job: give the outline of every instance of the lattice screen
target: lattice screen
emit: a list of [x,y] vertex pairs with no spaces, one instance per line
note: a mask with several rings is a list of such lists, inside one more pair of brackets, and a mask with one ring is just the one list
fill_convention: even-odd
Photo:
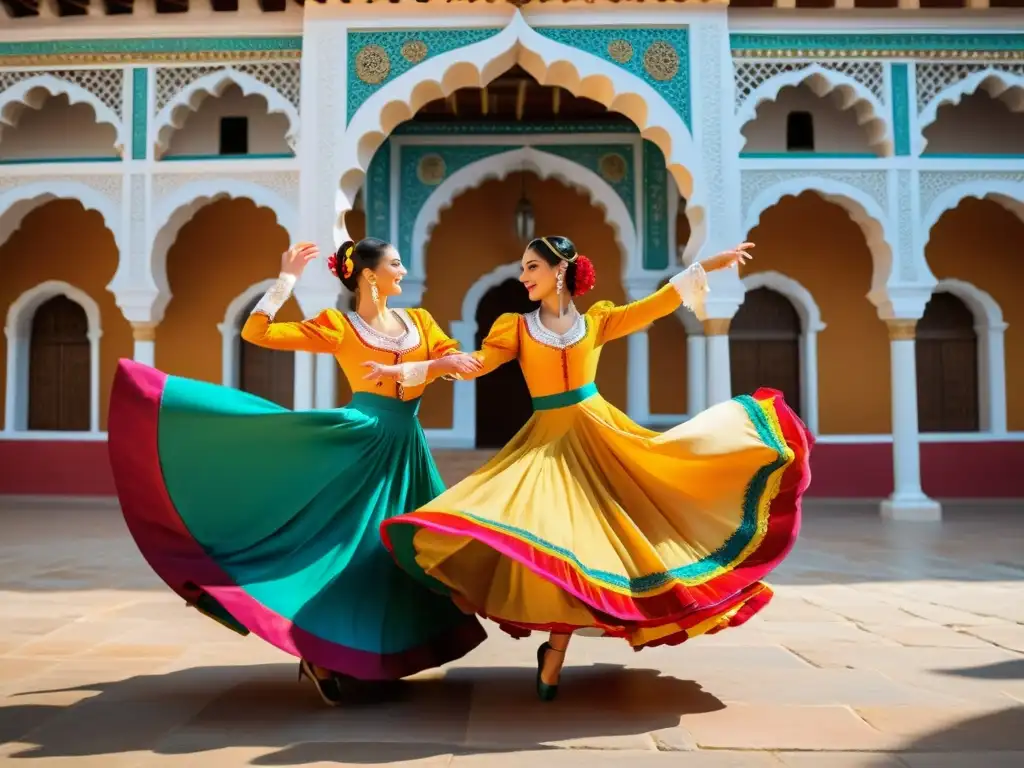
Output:
[[[736,61],[735,66],[736,102],[737,108],[746,101],[756,88],[779,74],[799,71],[810,66],[811,62],[747,61]],[[847,61],[835,61],[815,62],[825,69],[842,73],[863,84],[884,103],[886,99],[884,76],[884,67],[881,62],[854,60]]]
[[123,118],[123,87],[124,69],[111,69],[42,70],[0,71],[0,91],[4,91],[25,80],[42,75],[49,75],[75,84],[94,95],[102,102],[111,108],[119,118]]
[[300,101],[300,63],[292,61],[276,61],[234,65],[230,67],[218,66],[166,67],[159,68],[156,73],[156,110],[160,110],[188,85],[211,73],[231,69],[248,75],[276,90],[298,109]]
[[990,69],[1007,72],[1020,76],[1024,74],[1024,64],[999,64],[994,67],[988,64],[948,63],[925,64],[919,63],[916,68],[917,96],[917,106],[919,113],[944,90],[949,87],[973,74]]

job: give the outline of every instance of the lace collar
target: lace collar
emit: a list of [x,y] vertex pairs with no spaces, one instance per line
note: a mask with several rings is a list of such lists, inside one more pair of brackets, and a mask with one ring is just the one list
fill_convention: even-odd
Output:
[[411,351],[419,346],[421,342],[420,334],[418,328],[404,308],[391,310],[406,328],[400,336],[393,337],[383,333],[372,327],[355,311],[346,312],[346,316],[360,339],[366,346],[383,351],[395,353],[405,353]]
[[579,343],[586,335],[587,329],[585,317],[576,310],[575,306],[570,305],[569,311],[575,314],[575,319],[571,327],[563,334],[558,334],[544,326],[540,319],[540,308],[525,315],[528,333],[536,342],[559,349],[564,349]]

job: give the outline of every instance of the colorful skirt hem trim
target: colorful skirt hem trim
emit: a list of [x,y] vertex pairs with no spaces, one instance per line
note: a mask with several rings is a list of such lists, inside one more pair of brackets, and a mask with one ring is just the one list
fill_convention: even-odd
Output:
[[394,680],[459,659],[486,639],[486,632],[477,623],[464,623],[439,635],[426,644],[399,653],[383,654],[341,646],[311,633],[252,598],[219,567],[192,536],[172,503],[165,484],[158,449],[159,411],[167,374],[124,360],[116,373],[109,416],[109,453],[124,518],[139,549],[155,573],[190,606],[201,607],[212,598],[229,616],[212,616],[238,632],[235,622],[283,651],[340,673],[367,680]]

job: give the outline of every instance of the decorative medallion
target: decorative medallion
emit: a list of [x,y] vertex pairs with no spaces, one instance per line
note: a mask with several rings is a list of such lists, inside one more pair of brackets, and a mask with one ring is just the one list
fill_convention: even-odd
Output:
[[627,164],[625,158],[621,155],[617,153],[610,153],[601,157],[599,161],[599,172],[604,179],[613,184],[619,183],[623,181],[627,172]]
[[678,74],[680,63],[678,53],[672,45],[663,41],[656,41],[650,45],[644,53],[643,62],[645,71],[655,80],[663,82],[671,80]]
[[435,186],[441,183],[445,176],[446,172],[446,165],[443,157],[437,154],[430,154],[420,158],[417,168],[417,176],[421,183],[428,186]]
[[368,84],[375,85],[382,83],[389,76],[391,65],[390,60],[384,48],[376,45],[368,45],[359,50],[356,57],[356,73],[360,80]]
[[617,39],[612,41],[608,44],[607,51],[610,58],[616,62],[622,64],[628,63],[632,59],[634,51],[632,46],[627,40],[621,39]]
[[421,62],[426,58],[428,51],[426,43],[420,40],[409,40],[403,44],[401,51],[402,56],[409,62],[413,64],[417,64]]

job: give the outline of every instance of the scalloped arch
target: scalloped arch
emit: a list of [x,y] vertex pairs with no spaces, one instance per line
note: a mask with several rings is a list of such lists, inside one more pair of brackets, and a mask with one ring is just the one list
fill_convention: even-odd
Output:
[[998,98],[1008,91],[1017,89],[1020,108],[1014,109],[1015,105],[1011,105],[1011,110],[1017,112],[1024,111],[1024,76],[993,67],[989,67],[984,70],[970,75],[944,89],[929,102],[921,112],[918,119],[918,130],[916,138],[916,153],[921,154],[928,144],[923,132],[937,120],[939,107],[948,104],[959,104],[964,97],[975,93],[980,89],[984,89],[994,98]]
[[744,218],[744,230],[748,235],[759,223],[764,212],[778,204],[784,197],[794,197],[807,192],[814,192],[829,202],[835,203],[847,211],[852,221],[860,226],[872,256],[873,266],[872,286],[867,298],[879,307],[887,296],[887,284],[892,272],[893,256],[891,229],[886,213],[879,203],[865,191],[846,183],[825,177],[808,176],[784,180],[761,192],[753,201]]
[[[294,204],[266,186],[235,178],[214,178],[196,181],[178,188],[157,203],[153,219],[154,235],[148,249],[146,287],[155,287],[159,297],[153,309],[156,320],[160,319],[172,296],[167,275],[166,256],[181,229],[199,210],[221,199],[250,199],[256,206],[273,211],[279,225],[286,230],[292,243],[297,239],[298,213]],[[115,283],[121,277],[119,268]]]
[[468,165],[450,176],[432,192],[418,213],[413,228],[413,252],[411,256],[411,272],[418,275],[425,275],[425,248],[442,212],[451,206],[458,196],[490,179],[502,179],[512,173],[526,169],[532,171],[542,178],[555,178],[573,188],[586,192],[592,202],[604,212],[606,220],[612,225],[622,258],[623,274],[643,267],[638,263],[637,233],[629,211],[616,191],[597,173],[568,159],[530,147],[522,147],[484,158]]
[[776,100],[784,88],[806,85],[819,97],[824,97],[836,90],[845,98],[840,110],[854,109],[860,126],[867,128],[869,146],[880,148],[882,156],[890,156],[894,153],[893,133],[888,111],[875,94],[865,85],[847,74],[826,68],[818,64],[812,64],[799,70],[780,73],[762,83],[742,102],[737,111],[740,150],[748,141],[743,134],[743,128],[756,119],[758,106],[766,102]]
[[71,199],[76,200],[89,210],[95,210],[102,216],[105,226],[113,235],[120,252],[124,253],[121,236],[121,206],[88,184],[71,180],[57,180],[49,179],[16,186],[0,195],[0,244],[4,243],[19,226],[26,215],[39,206],[58,199]]
[[16,125],[17,119],[15,112],[18,104],[31,108],[38,108],[42,102],[38,104],[33,103],[32,92],[41,90],[51,96],[66,95],[70,103],[86,103],[92,107],[96,121],[114,126],[116,134],[115,148],[119,154],[123,154],[127,141],[127,127],[125,122],[105,103],[89,91],[70,81],[62,79],[48,73],[44,73],[20,81],[0,93],[0,123],[10,126]]
[[208,74],[192,82],[172,98],[159,112],[155,119],[151,136],[159,155],[166,151],[174,132],[182,128],[189,113],[197,112],[208,96],[219,97],[229,85],[236,85],[245,96],[258,95],[266,100],[268,114],[284,114],[290,125],[285,138],[294,151],[300,128],[300,120],[297,108],[277,90],[246,73],[230,68],[225,68]]
[[517,9],[508,25],[496,36],[426,60],[385,85],[362,103],[345,130],[337,171],[336,217],[334,232],[337,245],[344,236],[344,219],[363,181],[373,154],[398,124],[413,117],[422,106],[432,100],[444,97],[461,88],[483,86],[517,63],[542,84],[559,86],[578,96],[589,98],[625,115],[639,127],[642,136],[658,145],[682,195],[696,205],[702,205],[703,188],[694,181],[694,171],[702,166],[687,125],[656,90],[640,78],[595,55],[556,42],[531,29]]
[[966,198],[990,199],[1013,213],[1024,223],[1024,181],[1014,181],[981,178],[956,185],[938,195],[929,207],[924,222],[924,229],[929,240],[933,229],[944,213],[955,208]]

